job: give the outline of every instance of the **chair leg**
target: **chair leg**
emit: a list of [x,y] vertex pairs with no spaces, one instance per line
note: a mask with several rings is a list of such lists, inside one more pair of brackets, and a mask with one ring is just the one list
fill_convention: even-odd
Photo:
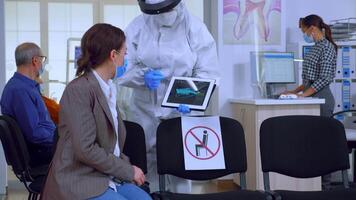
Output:
[[37,200],[38,198],[38,194],[30,192],[29,191],[28,200]]
[[355,166],[356,160],[356,153],[355,148],[352,152],[353,156],[353,182],[356,183],[356,164]]
[[166,191],[166,190],[165,183],[166,185],[165,180],[165,175],[159,175],[159,188],[160,192]]
[[32,196],[33,194],[34,193],[30,192],[29,191],[28,200],[32,200]]

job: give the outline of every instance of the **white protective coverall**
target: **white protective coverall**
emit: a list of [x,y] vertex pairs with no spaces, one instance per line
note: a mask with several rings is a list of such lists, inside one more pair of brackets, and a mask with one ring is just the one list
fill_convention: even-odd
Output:
[[[170,80],[172,76],[179,76],[218,79],[217,69],[218,61],[215,41],[202,21],[189,13],[183,1],[182,1],[170,12],[177,12],[169,16],[161,17],[167,13],[152,15],[143,14],[137,17],[130,23],[125,31],[127,48],[128,67],[126,73],[122,78],[118,79],[118,84],[127,87],[133,88],[133,91],[128,112],[130,113],[127,120],[138,123],[144,128],[146,139],[148,170],[147,179],[150,183],[151,191],[158,191],[158,178],[156,162],[156,130],[161,120],[180,116],[176,109],[160,107]],[[145,86],[144,73],[151,69],[160,70],[164,77],[156,92],[150,90]],[[188,192],[189,189],[179,189],[179,184],[176,180],[170,179],[173,188],[169,190],[179,192]],[[147,3],[151,2],[153,3],[162,2],[162,0],[146,0]],[[168,22],[169,26],[162,26]]]

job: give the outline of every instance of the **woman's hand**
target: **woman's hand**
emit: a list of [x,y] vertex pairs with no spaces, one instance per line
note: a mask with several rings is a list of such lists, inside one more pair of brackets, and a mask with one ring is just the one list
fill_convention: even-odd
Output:
[[283,92],[282,91],[281,95],[283,94],[287,95],[285,94],[297,94],[293,91],[289,91],[287,90]]
[[303,97],[307,97],[311,96],[316,93],[316,90],[313,88],[311,87],[309,88],[302,93],[303,94],[301,94],[297,96]]
[[295,94],[299,96],[298,94],[303,91],[304,91],[304,85],[302,85],[298,86],[296,89],[289,91],[287,90],[281,93],[282,94]]
[[304,93],[299,93],[301,94],[297,94],[297,95],[299,98],[303,98],[306,97]]
[[139,186],[143,184],[144,184],[145,180],[145,176],[142,170],[139,168],[133,165],[134,173],[134,182]]

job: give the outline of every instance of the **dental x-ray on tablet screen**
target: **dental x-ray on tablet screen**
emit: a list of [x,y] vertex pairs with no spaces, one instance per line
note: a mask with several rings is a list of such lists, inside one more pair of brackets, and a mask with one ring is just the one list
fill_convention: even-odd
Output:
[[195,110],[204,111],[207,107],[215,85],[215,79],[206,79],[186,77],[172,77],[164,98],[162,103],[162,107],[179,107],[180,103],[189,106],[190,109]]

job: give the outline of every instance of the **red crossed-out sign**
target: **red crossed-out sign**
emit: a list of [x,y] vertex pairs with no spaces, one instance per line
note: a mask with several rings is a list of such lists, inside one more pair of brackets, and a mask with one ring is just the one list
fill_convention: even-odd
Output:
[[[201,160],[208,160],[216,156],[219,151],[221,146],[221,142],[219,137],[217,133],[212,129],[208,127],[204,126],[198,126],[191,128],[185,135],[184,141],[184,145],[190,155],[195,158]],[[195,145],[189,145],[187,144],[191,144],[191,142],[195,143]]]

